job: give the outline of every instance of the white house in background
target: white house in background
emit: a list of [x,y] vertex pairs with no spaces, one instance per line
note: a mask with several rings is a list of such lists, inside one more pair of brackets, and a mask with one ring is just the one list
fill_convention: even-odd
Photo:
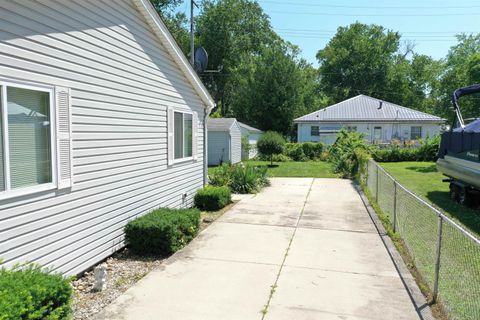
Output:
[[219,165],[223,163],[229,163],[234,164],[241,161],[241,129],[238,121],[234,118],[215,118],[211,119],[208,119],[207,123],[208,133],[208,165],[212,166]]
[[35,262],[67,275],[78,274],[110,255],[124,245],[123,227],[130,220],[158,207],[190,207],[196,190],[202,187],[206,178],[204,121],[214,102],[148,0],[100,1],[11,0],[0,2],[0,94],[0,259],[6,267],[25,261]]
[[250,126],[241,122],[238,122],[240,126],[241,129],[242,137],[244,137],[248,140],[250,147],[248,154],[242,150],[242,159],[250,159],[254,158],[257,154],[257,150],[256,146],[259,139],[263,133],[264,132],[260,130]]
[[433,136],[440,133],[446,120],[439,117],[367,96],[359,95],[349,99],[293,120],[298,126],[298,142],[322,142],[326,144],[333,144],[339,131],[343,128],[358,131],[366,134],[366,139],[372,143],[390,143],[394,138],[401,141],[414,140]]

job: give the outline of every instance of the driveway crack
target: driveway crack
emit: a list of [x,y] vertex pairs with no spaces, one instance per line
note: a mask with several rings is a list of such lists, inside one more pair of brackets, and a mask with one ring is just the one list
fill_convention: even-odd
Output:
[[315,178],[313,178],[308,191],[304,202],[299,216],[297,220],[291,237],[286,250],[281,264],[274,283],[271,287],[270,293],[266,304],[262,310],[262,320],[264,320],[268,312],[269,307],[274,294],[276,290],[278,285],[278,281],[282,271],[292,243],[298,229],[299,224],[304,212],[305,207],[311,192]]

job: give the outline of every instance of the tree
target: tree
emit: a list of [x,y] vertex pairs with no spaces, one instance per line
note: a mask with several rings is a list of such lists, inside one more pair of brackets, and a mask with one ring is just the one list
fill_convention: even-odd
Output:
[[324,92],[328,92],[329,97],[336,102],[352,97],[361,93],[378,97],[380,93],[385,92],[388,87],[389,75],[399,49],[400,41],[400,34],[386,29],[377,25],[366,25],[357,22],[347,27],[338,28],[336,35],[330,40],[326,47],[317,53],[317,58],[320,64],[319,70],[320,74],[321,87]]
[[283,137],[279,133],[272,131],[268,131],[261,136],[257,142],[257,148],[260,153],[270,158],[271,166],[273,166],[273,155],[280,154],[284,152],[285,145],[285,141]]
[[[457,34],[458,44],[451,47],[446,59],[443,73],[438,85],[437,92],[438,103],[435,109],[435,113],[448,118],[453,119],[454,115],[451,109],[451,97],[454,91],[459,88],[476,83],[480,80],[478,77],[479,63],[478,55],[480,51],[480,34],[473,35]],[[478,101],[479,95],[462,97],[461,104],[462,113],[465,118],[478,117],[479,115]]]
[[263,11],[261,7],[256,1],[246,0],[220,0],[216,1],[206,0],[203,5],[200,14],[197,19],[197,35],[199,45],[204,46],[209,54],[209,69],[223,68],[221,73],[213,75],[204,76],[203,80],[220,108],[223,116],[232,115],[230,107],[235,88],[232,84],[232,78],[240,64],[243,56],[248,55],[254,56],[260,54],[263,47],[271,44],[280,39],[272,30],[268,16]]

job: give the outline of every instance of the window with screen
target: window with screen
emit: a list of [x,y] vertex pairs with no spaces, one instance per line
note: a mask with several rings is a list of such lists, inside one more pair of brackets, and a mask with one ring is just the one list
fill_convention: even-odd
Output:
[[411,128],[411,132],[410,139],[412,140],[416,140],[421,139],[422,135],[422,127],[420,126],[412,126]]
[[51,92],[7,85],[2,86],[0,122],[0,159],[1,163],[0,174],[0,191],[6,191],[30,187],[53,182],[53,174],[51,112]]
[[311,136],[319,136],[319,126],[311,126]]
[[192,157],[193,151],[193,133],[192,129],[193,127],[192,114],[179,112],[174,112],[174,158],[179,159]]

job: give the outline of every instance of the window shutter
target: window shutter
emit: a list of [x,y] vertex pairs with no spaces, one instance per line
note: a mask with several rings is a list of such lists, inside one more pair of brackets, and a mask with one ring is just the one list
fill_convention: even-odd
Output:
[[174,111],[172,107],[168,107],[167,118],[167,130],[168,132],[167,137],[168,135],[167,142],[167,149],[168,147],[167,153],[168,161],[168,165],[172,165],[174,161]]
[[55,87],[56,105],[56,127],[57,149],[57,175],[58,189],[69,188],[73,185],[72,154],[72,139],[71,116],[71,96],[69,88],[59,87]]
[[196,160],[197,160],[198,152],[198,116],[197,112],[193,112],[192,121],[192,151],[193,159]]

